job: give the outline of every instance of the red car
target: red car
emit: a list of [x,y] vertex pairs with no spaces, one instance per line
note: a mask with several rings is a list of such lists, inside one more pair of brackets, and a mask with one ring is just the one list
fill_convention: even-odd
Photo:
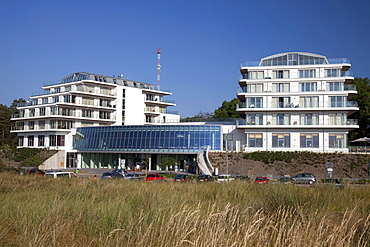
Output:
[[269,180],[267,177],[263,176],[257,176],[255,179],[255,183],[260,184],[267,184]]
[[148,174],[146,178],[146,181],[165,181],[165,178],[164,177],[157,173],[153,174]]

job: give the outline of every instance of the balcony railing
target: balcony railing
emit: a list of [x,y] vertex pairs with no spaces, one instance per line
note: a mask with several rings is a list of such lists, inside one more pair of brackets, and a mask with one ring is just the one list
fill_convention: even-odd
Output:
[[283,108],[341,108],[354,107],[358,107],[358,103],[355,101],[338,102],[332,101],[330,102],[326,101],[324,102],[310,102],[301,104],[301,103],[297,104],[291,103],[280,103],[282,102],[275,103],[271,103],[268,107],[264,106],[263,105],[262,103],[258,104],[252,103],[241,102],[237,105],[237,109],[246,108],[262,108],[266,109]]
[[[328,64],[339,64],[350,63],[350,59],[346,58],[329,58],[328,60],[327,58]],[[240,66],[243,67],[253,67],[260,66],[260,61],[245,61],[247,62],[242,62]],[[322,60],[314,60],[306,61],[305,59],[305,65],[316,64],[324,64],[320,61]],[[283,61],[287,63],[287,64],[283,64],[277,65],[279,64],[273,65],[267,65],[270,66],[284,66],[288,65],[288,62],[289,61]],[[319,63],[316,62],[319,61]],[[301,64],[296,64],[299,65]]]
[[235,121],[237,126],[243,125],[256,126],[279,126],[283,125],[287,126],[288,125],[293,126],[297,125],[298,126],[341,126],[354,125],[358,125],[358,120],[356,119],[349,119],[341,121],[335,121],[331,122],[330,120],[321,121],[323,120],[318,121],[304,122],[297,121],[293,121],[290,119],[283,120],[273,119],[268,121],[258,120],[253,121],[244,119],[239,119]]

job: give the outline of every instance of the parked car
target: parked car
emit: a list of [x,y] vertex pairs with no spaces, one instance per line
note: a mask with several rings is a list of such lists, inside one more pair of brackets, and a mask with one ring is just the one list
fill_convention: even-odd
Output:
[[155,174],[148,174],[146,178],[146,181],[165,181],[165,178],[159,174],[157,173],[153,173]]
[[113,174],[110,172],[107,172],[103,173],[101,177],[102,179],[109,178],[113,178]]
[[174,177],[174,181],[177,182],[187,182],[192,180],[190,176],[186,174],[178,174]]
[[339,188],[343,188],[344,187],[344,183],[343,185],[339,180],[340,179],[332,178],[328,178],[324,180],[323,184],[326,185],[331,185]]
[[229,182],[234,180],[236,179],[229,174],[220,174],[219,176],[218,174],[217,181],[218,182]]
[[126,171],[123,169],[116,169],[111,172],[112,174],[112,178],[123,179],[126,174]]
[[30,170],[29,169],[28,173],[34,175],[39,175],[43,176],[45,173],[45,172],[37,168],[35,168]]
[[129,180],[139,180],[143,179],[143,177],[136,173],[129,173],[124,176],[125,181],[126,179]]
[[263,176],[257,176],[255,179],[255,183],[258,184],[266,184],[270,181],[269,180],[267,177]]
[[244,181],[248,181],[249,179],[249,177],[245,175],[236,175],[235,178],[237,180]]
[[201,182],[211,182],[215,180],[215,178],[213,176],[209,175],[199,175],[196,180],[196,181]]
[[77,177],[77,175],[75,173],[71,172],[48,172],[50,173],[45,173],[44,177],[59,178],[68,178]]
[[314,174],[310,173],[301,173],[292,177],[293,182],[299,184],[314,184],[316,182],[316,178]]

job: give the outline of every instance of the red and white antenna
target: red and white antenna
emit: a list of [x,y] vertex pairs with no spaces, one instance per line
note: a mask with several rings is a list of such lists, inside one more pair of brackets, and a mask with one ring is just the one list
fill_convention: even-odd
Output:
[[161,67],[160,60],[161,52],[159,47],[157,50],[157,90],[160,90],[160,79]]

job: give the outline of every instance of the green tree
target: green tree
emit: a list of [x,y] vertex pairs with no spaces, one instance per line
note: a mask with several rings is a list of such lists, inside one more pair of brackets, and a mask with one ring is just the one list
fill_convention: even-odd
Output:
[[239,102],[240,104],[240,100],[237,98],[235,98],[230,101],[224,101],[222,104],[222,106],[215,110],[213,116],[215,118],[239,118],[240,116],[236,111],[236,107]]
[[355,78],[352,84],[356,85],[357,95],[354,96],[352,100],[358,102],[359,111],[350,116],[351,118],[358,119],[359,129],[354,130],[350,133],[349,140],[351,140],[362,137],[370,136],[370,81],[368,77],[364,78]]
[[176,164],[176,160],[174,158],[170,157],[167,157],[163,158],[163,159],[160,165],[162,169],[167,169],[168,171],[170,166],[174,167]]
[[199,112],[198,114],[192,117],[188,117],[180,120],[184,122],[198,121],[210,119],[214,118],[213,117],[213,113],[207,112]]

